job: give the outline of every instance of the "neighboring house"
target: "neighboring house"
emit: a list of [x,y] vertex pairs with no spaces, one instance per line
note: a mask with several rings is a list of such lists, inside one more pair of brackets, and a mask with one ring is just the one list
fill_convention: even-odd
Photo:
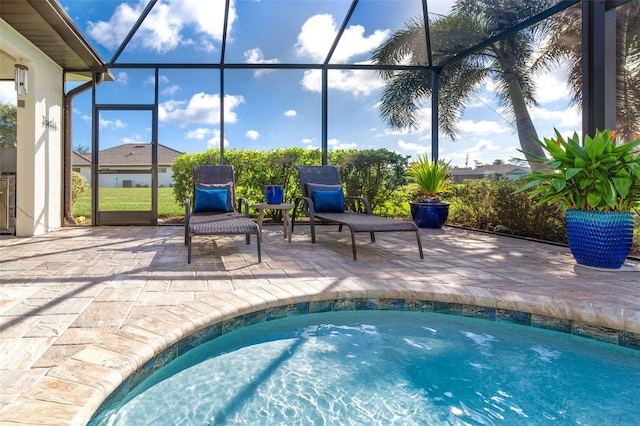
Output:
[[72,165],[72,171],[80,173],[84,177],[86,178],[88,183],[91,183],[91,153],[80,153],[76,151],[72,151],[71,157]]
[[468,179],[479,179],[491,177],[504,177],[513,180],[518,179],[530,173],[529,167],[510,164],[500,164],[496,165],[485,165],[479,166],[473,169],[469,168],[452,168],[451,173],[454,183],[462,183]]
[[[100,176],[100,187],[151,187],[151,143],[128,143],[111,148],[106,149],[99,152]],[[174,185],[171,167],[174,159],[182,153],[158,143],[158,187],[169,187]],[[74,151],[72,158],[73,171],[78,172],[86,178],[91,185],[91,154],[82,154]]]

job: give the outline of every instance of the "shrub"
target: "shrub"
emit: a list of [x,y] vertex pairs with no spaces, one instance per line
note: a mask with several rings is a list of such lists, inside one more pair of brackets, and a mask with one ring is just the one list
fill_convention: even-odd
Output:
[[348,195],[362,196],[369,200],[372,210],[378,212],[389,207],[382,207],[393,197],[397,190],[406,184],[405,171],[408,165],[408,157],[383,148],[365,150],[331,151],[328,163],[337,165],[340,171],[341,180]]
[[[395,193],[405,184],[404,171],[407,166],[408,158],[382,148],[375,150],[336,150],[329,153],[328,163],[337,165],[346,191],[349,195],[364,196],[369,200],[374,211],[394,214],[398,211],[405,211],[392,206],[388,201],[396,197]],[[308,150],[301,148],[287,148],[267,151],[234,149],[225,151],[225,163],[234,166],[236,190],[237,194],[249,199],[251,203],[264,201],[264,185],[275,176],[285,187],[284,202],[292,202],[301,192],[295,165],[321,164],[321,152],[317,150]],[[173,189],[176,202],[184,207],[185,199],[192,196],[192,165],[219,164],[220,159],[219,150],[213,149],[203,153],[191,154],[186,153],[175,158],[172,167],[174,184]],[[266,211],[275,219],[279,218],[281,211]]]
[[71,176],[72,178],[71,196],[72,200],[72,205],[88,191],[89,185],[86,178],[79,173],[74,171]]
[[515,235],[560,242],[566,241],[564,216],[564,212],[558,209],[558,205],[537,205],[537,200],[529,198],[527,194],[520,193],[512,194],[519,186],[519,182],[503,178],[498,179],[489,179],[469,180],[462,184],[455,185],[448,200],[451,204],[449,218],[450,223],[483,230],[495,230],[497,226],[501,226],[506,231]]

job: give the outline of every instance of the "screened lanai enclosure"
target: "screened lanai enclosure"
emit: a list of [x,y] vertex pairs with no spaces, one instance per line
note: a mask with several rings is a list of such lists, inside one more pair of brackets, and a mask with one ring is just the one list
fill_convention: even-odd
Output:
[[[434,159],[445,158],[461,168],[519,155],[518,148],[535,149],[533,135],[551,135],[554,128],[586,134],[598,129],[617,127],[630,134],[638,133],[638,99],[621,107],[615,100],[634,93],[633,76],[628,72],[638,64],[637,1],[470,0],[172,0],[85,2],[60,0],[60,4],[106,62],[110,79],[96,73],[90,83],[67,83],[74,111],[67,145],[85,148],[86,171],[92,186],[92,224],[156,224],[158,189],[172,183],[163,181],[176,155],[216,149],[223,164],[226,150],[266,150],[289,147],[319,150],[324,164],[329,150],[383,148],[410,156],[424,151]],[[146,187],[149,203],[145,211],[110,210],[103,201],[106,187]],[[67,158],[66,176],[82,167]]]

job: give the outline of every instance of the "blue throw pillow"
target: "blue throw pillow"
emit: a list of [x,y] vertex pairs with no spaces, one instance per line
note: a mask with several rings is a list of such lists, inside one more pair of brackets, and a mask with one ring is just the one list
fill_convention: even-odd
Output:
[[223,184],[199,183],[196,184],[196,188],[207,189],[227,189],[228,192],[227,197],[227,207],[229,213],[235,210],[234,206],[235,202],[234,197],[234,182],[228,182]]
[[228,203],[228,189],[210,189],[196,188],[195,203],[193,213],[212,212],[229,212]]
[[331,212],[340,213],[344,212],[344,197],[342,189],[337,190],[312,190],[312,199],[314,203],[314,209],[318,212]]

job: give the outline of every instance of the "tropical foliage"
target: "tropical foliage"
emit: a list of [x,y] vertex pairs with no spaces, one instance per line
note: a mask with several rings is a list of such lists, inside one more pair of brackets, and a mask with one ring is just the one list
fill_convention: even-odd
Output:
[[[549,27],[543,22],[509,35],[502,39],[477,50],[464,57],[449,62],[440,72],[438,117],[440,129],[451,138],[455,138],[459,119],[469,101],[488,79],[495,81],[498,100],[515,121],[521,147],[527,154],[527,159],[532,160],[543,153],[536,141],[537,135],[528,108],[536,103],[534,96],[534,85],[530,64],[533,59],[537,40]],[[437,64],[452,58],[462,51],[475,45],[552,6],[555,2],[551,0],[532,0],[524,2],[506,2],[499,0],[456,0],[450,16],[435,19],[429,22],[432,57],[428,56],[425,42],[425,27],[423,22],[417,19],[408,23],[406,28],[397,32],[374,52],[372,59],[376,64],[415,65]],[[381,70],[380,74],[386,82],[381,101],[380,114],[393,128],[409,128],[418,126],[422,104],[432,96],[432,71],[426,69],[422,71],[408,70]],[[538,167],[537,163],[530,161],[532,168]]]
[[617,145],[615,141],[615,132],[608,130],[598,131],[592,138],[587,134],[582,145],[577,133],[566,140],[556,129],[556,139],[547,138],[539,142],[550,158],[544,156],[537,158],[548,170],[535,171],[523,179],[525,183],[517,192],[530,191],[530,197],[540,196],[539,203],[553,204],[558,202],[564,208],[599,211],[617,211],[621,212],[632,211],[640,205],[640,154],[633,151],[640,143],[640,139]]
[[416,201],[421,202],[439,202],[439,195],[446,190],[447,190],[451,182],[449,174],[451,169],[450,162],[446,162],[442,160],[430,162],[428,155],[424,154],[418,156],[409,166],[405,174],[416,183],[419,189],[418,197]]

